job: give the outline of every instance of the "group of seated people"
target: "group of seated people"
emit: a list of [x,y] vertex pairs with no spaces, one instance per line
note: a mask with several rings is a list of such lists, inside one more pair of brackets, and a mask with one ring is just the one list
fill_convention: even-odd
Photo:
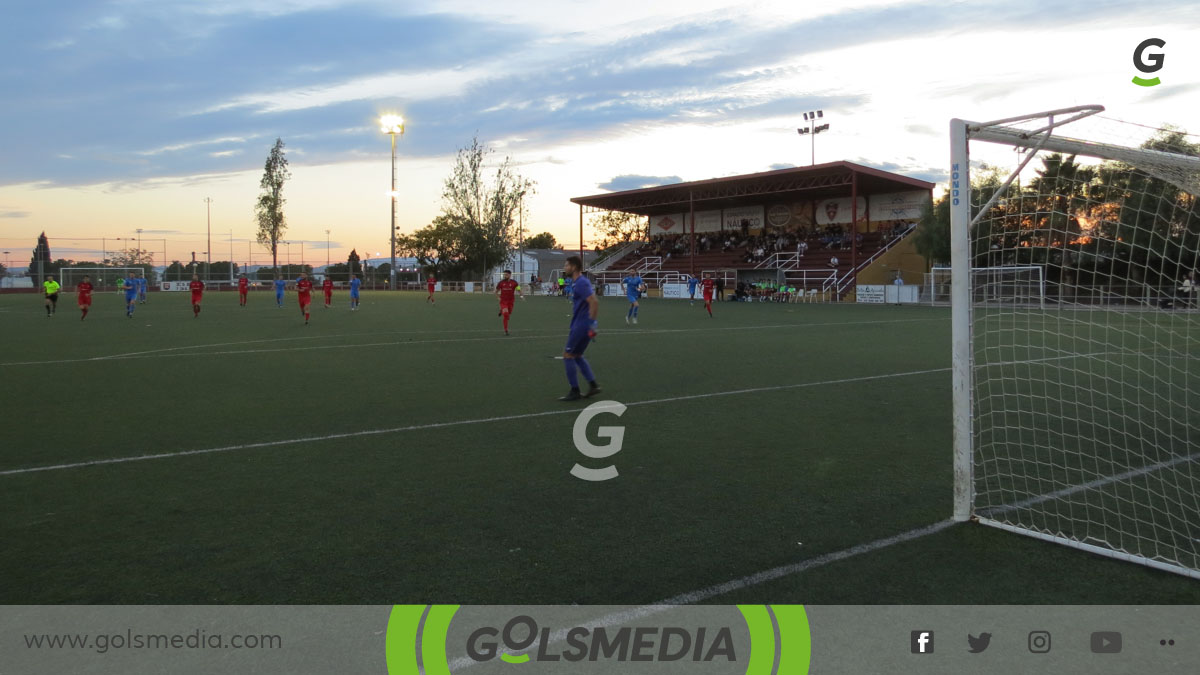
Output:
[[774,281],[764,281],[746,282],[738,282],[734,298],[736,301],[751,302],[780,302],[784,303],[799,301],[805,294],[805,289],[786,283],[781,283]]
[[885,245],[895,239],[905,235],[916,226],[916,222],[912,221],[906,221],[896,220],[881,223],[878,228],[881,235],[882,243]]
[[[741,262],[746,263],[758,263],[775,253],[796,251],[801,257],[810,250],[846,250],[854,243],[861,248],[864,238],[863,233],[851,234],[849,225],[830,224],[823,226],[799,226],[791,228],[765,229],[761,234],[751,234],[747,228],[695,234],[697,251],[702,253],[720,249],[725,254],[742,248]],[[674,256],[685,255],[691,250],[691,237],[689,233],[682,232],[673,234],[656,233],[632,252],[637,256],[658,256],[668,259]],[[878,226],[883,244],[905,235],[916,225],[913,221],[886,221]]]

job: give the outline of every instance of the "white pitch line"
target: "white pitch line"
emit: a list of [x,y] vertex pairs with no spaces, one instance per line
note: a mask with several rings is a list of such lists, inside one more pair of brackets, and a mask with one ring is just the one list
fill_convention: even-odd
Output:
[[[202,351],[182,353],[157,353],[151,352],[69,359],[0,363],[0,367],[67,364],[72,363],[91,363],[149,358],[169,358],[205,356],[270,353],[330,349],[343,349],[442,343],[490,341],[513,342],[510,336],[494,336],[477,338],[456,338],[437,340],[412,340],[280,348],[214,351]],[[602,338],[643,335],[792,328],[804,328],[944,321],[944,319],[906,319],[901,320],[847,322],[797,323],[723,327],[638,330],[634,329],[621,329],[600,334]],[[561,332],[527,335],[518,334],[514,337],[528,339],[562,339],[566,336]],[[189,347],[171,348],[181,350]]]
[[[799,562],[773,568],[726,582],[687,592],[648,605],[609,614],[594,620],[579,624],[590,629],[626,625],[636,620],[668,610],[676,606],[696,604],[722,595],[808,571],[857,556],[912,541],[943,531],[959,523],[950,519]],[[1013,504],[982,511],[981,515],[993,515],[1068,496],[1075,493],[1134,478],[1183,463],[1200,459],[1198,452],[1038,496]],[[457,672],[479,663],[465,656],[459,656],[449,661],[451,672]],[[550,634],[548,644],[555,644],[566,639],[568,629],[561,629]],[[535,652],[541,645],[538,639],[522,653]]]
[[[777,567],[709,587],[684,593],[652,604],[609,614],[594,620],[577,624],[590,629],[618,626],[683,605],[691,605],[722,595],[817,568],[941,532],[957,523],[949,519],[929,525],[795,563]],[[457,672],[480,663],[464,655],[449,660],[450,672]],[[560,629],[549,634],[548,645],[557,643],[566,639],[569,629]],[[540,647],[539,639],[520,653],[532,653]]]
[[[0,476],[14,475],[161,459],[237,451],[252,449],[415,431],[568,414],[578,414],[582,409],[572,407],[548,411],[405,426],[392,428],[338,433],[333,434],[175,452],[121,457],[27,468],[0,470]],[[627,403],[629,407],[651,405],[709,398],[851,383],[926,374],[949,372],[950,368],[931,369],[839,379],[834,380],[759,387],[647,400]]]

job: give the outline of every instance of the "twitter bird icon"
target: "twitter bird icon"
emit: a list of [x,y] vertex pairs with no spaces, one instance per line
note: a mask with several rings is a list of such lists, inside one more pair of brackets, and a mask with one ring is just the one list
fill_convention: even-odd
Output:
[[968,634],[969,653],[980,653],[984,651],[988,648],[992,634],[985,632],[976,637]]

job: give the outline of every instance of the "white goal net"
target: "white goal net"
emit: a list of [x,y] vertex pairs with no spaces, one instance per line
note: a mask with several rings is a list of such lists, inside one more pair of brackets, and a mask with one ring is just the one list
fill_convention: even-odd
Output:
[[1158,129],[1107,119],[1099,106],[1086,106],[984,123],[951,121],[952,303],[954,320],[955,516],[1200,579],[1200,376],[1200,320],[1195,283],[1200,233],[1200,138],[1172,127]]

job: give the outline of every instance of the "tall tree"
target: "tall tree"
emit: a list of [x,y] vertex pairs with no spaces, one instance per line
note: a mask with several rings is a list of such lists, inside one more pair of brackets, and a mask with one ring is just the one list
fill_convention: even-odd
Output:
[[[356,249],[352,249],[348,257],[347,261],[348,275],[360,275],[361,277],[363,271],[360,262],[360,256],[357,254]],[[349,276],[346,280],[349,281]]]
[[29,266],[28,275],[34,278],[35,287],[40,287],[47,275],[55,273],[52,267],[51,256],[47,237],[44,231],[39,236]]
[[486,177],[488,160],[494,151],[480,142],[476,135],[469,146],[459,149],[451,175],[443,183],[442,215],[450,218],[455,228],[460,228],[461,239],[457,243],[464,257],[463,269],[484,273],[488,265],[500,263],[512,247],[516,216],[526,197],[535,191],[535,182],[522,176],[516,171],[511,158],[506,156],[496,169],[490,181]]
[[951,262],[950,225],[950,201],[948,195],[944,195],[934,203],[925,205],[921,218],[913,235],[913,243],[918,253],[925,258],[927,266]]
[[557,242],[553,234],[548,232],[544,232],[539,234],[529,237],[524,240],[524,247],[527,249],[553,249],[562,250],[563,246]]
[[255,207],[255,213],[258,226],[257,241],[262,245],[269,247],[272,255],[273,266],[278,268],[278,244],[286,230],[286,223],[283,211],[283,207],[286,201],[283,196],[284,183],[291,177],[288,167],[288,161],[284,153],[284,142],[278,137],[265,162],[264,173],[260,182],[261,192]]
[[617,211],[606,211],[593,219],[590,225],[601,237],[600,248],[606,248],[626,242],[648,238],[648,220],[645,216]]
[[108,262],[113,266],[124,267],[129,267],[153,264],[153,254],[143,249],[131,248],[114,252]]

